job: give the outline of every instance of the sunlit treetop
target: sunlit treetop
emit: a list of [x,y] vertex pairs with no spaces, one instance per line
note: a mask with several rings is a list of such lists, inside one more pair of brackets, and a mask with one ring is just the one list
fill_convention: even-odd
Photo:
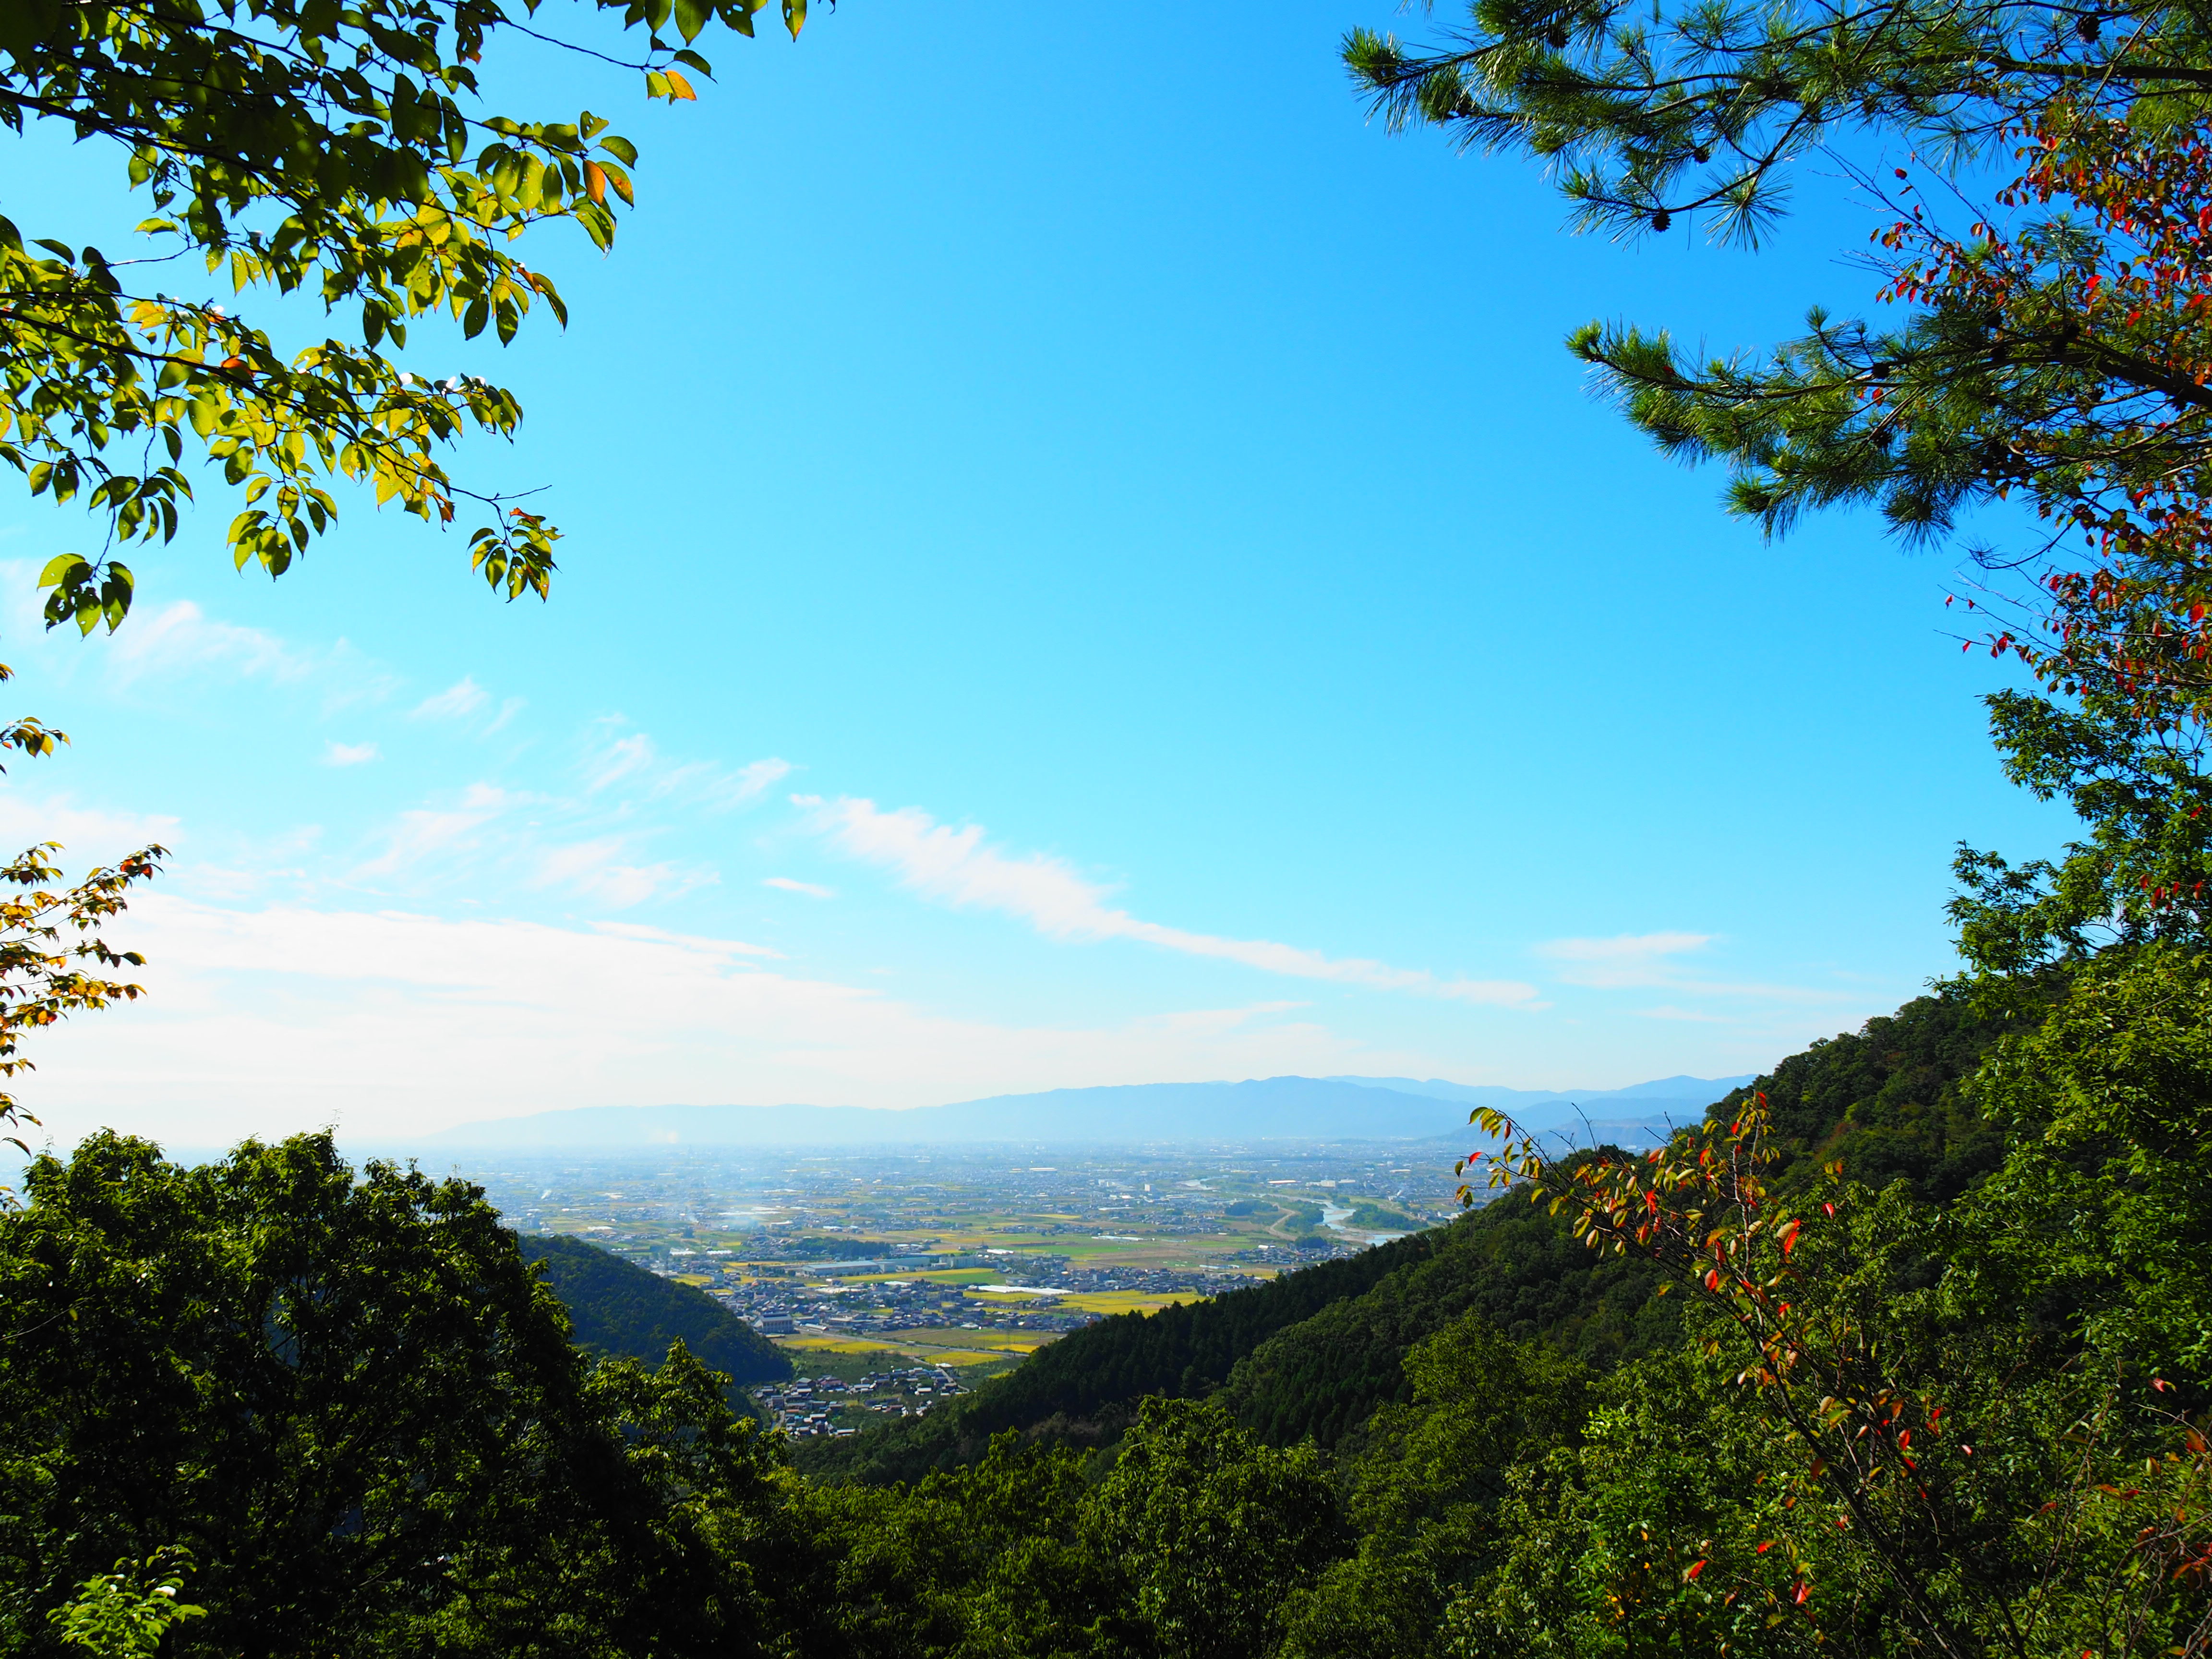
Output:
[[[542,514],[457,482],[437,457],[470,428],[511,435],[522,415],[513,393],[481,378],[401,367],[412,323],[438,314],[508,342],[538,301],[565,319],[555,285],[517,255],[515,240],[541,221],[570,221],[602,250],[615,240],[617,204],[631,204],[636,149],[588,110],[558,120],[500,112],[479,95],[478,66],[502,33],[586,49],[561,33],[611,11],[636,47],[627,64],[650,98],[686,100],[711,67],[692,46],[713,21],[749,36],[767,0],[126,0],[121,4],[13,0],[0,7],[0,120],[19,133],[43,120],[115,145],[121,179],[150,210],[129,253],[64,245],[0,217],[0,456],[24,473],[33,492],[85,502],[113,544],[174,538],[201,459],[244,494],[226,537],[234,559],[280,575],[337,517],[336,480],[355,480],[428,522],[450,523],[465,501],[483,517],[468,543],[473,564],[496,592],[546,593],[557,532]],[[131,602],[131,572],[111,559],[67,556],[47,567],[48,623],[118,625]],[[320,300],[331,337],[288,353],[225,301],[270,289]],[[785,26],[797,36],[807,0],[781,0]]]

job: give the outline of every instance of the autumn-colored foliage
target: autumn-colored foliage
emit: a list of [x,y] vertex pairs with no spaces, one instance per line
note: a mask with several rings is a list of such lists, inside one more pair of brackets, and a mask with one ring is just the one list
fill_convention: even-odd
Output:
[[1984,323],[1978,348],[1910,377],[1895,402],[1884,385],[1861,387],[1868,441],[1881,444],[1912,431],[1929,385],[1945,374],[1979,374],[1991,388],[1978,457],[1985,489],[1999,501],[2021,489],[2052,530],[2050,565],[2036,573],[2040,604],[2000,592],[1996,602],[2020,623],[1991,630],[1991,649],[2014,652],[2062,693],[2094,685],[2147,729],[2170,731],[2212,713],[2212,513],[2206,498],[2212,471],[2212,153],[2205,125],[2148,131],[2061,103],[2019,132],[2021,174],[1993,198],[2012,215],[1978,220],[1959,238],[1917,200],[1878,239],[1896,262],[1883,298]]
[[1552,1159],[1499,1112],[1478,1110],[1474,1120],[1501,1142],[1497,1153],[1462,1161],[1560,1213],[1594,1250],[1651,1260],[1698,1305],[1701,1349],[1774,1449],[1736,1518],[1747,1530],[1698,1540],[1663,1597],[1647,1583],[1621,1601],[1621,1618],[1720,1626],[1753,1609],[1764,1628],[1795,1626],[1814,1646],[1863,1647],[1870,1616],[1905,1627],[1923,1650],[1960,1656],[1992,1652],[2196,1655],[2212,1639],[2212,1463],[2201,1425],[2174,1404],[2175,1385],[2149,1369],[2150,1357],[2103,1353],[2082,1332],[2023,1334],[2010,1309],[1977,1319],[1895,1289],[1895,1267],[1915,1255],[1972,1274],[1989,1231],[2018,1232],[2024,1218],[2004,1213],[2002,1187],[1945,1216],[1851,1185],[1833,1161],[1811,1182],[1777,1187],[1765,1096],[1759,1095],[1640,1158],[1610,1152]]

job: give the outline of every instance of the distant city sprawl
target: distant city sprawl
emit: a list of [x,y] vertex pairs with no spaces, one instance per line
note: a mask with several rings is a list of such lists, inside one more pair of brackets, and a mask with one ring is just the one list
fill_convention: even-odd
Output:
[[1343,1256],[1443,1219],[1456,1211],[1448,1164],[1398,1145],[1285,1144],[1078,1150],[997,1146],[889,1152],[657,1149],[629,1155],[507,1158],[501,1169],[467,1171],[519,1231],[574,1237],[707,1293],[787,1352],[801,1378],[760,1403],[794,1437],[842,1433],[883,1414],[915,1414],[1070,1331],[1116,1313],[1145,1312],[1231,1290],[1305,1263]]

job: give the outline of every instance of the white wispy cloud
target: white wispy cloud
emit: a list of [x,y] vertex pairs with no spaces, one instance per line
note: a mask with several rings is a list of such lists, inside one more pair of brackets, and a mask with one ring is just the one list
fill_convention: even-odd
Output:
[[771,888],[799,894],[819,899],[830,899],[836,896],[836,890],[829,887],[790,878],[778,876],[764,878],[760,884]]
[[785,953],[766,945],[672,931],[644,924],[599,921],[591,924],[592,932],[610,937],[680,946],[695,951],[738,959],[752,957],[781,960]]
[[608,742],[586,759],[585,769],[586,791],[594,793],[651,769],[658,762],[657,750],[650,737],[643,732],[632,732]]
[[150,844],[174,845],[180,824],[175,817],[116,811],[78,804],[69,793],[28,793],[9,788],[0,790],[0,854],[11,854],[39,842],[58,842],[64,848],[66,867],[112,866],[119,857]]
[[704,761],[673,763],[665,759],[648,733],[624,730],[621,720],[611,717],[594,723],[581,765],[586,794],[597,795],[621,785],[641,799],[714,812],[733,811],[757,802],[769,789],[794,770],[790,763],[775,757],[760,758],[732,769]]
[[621,924],[580,927],[295,906],[233,908],[156,892],[137,901],[113,933],[148,955],[146,1000],[41,1034],[27,1102],[64,1144],[104,1123],[197,1146],[326,1124],[384,1135],[489,1116],[613,1102],[814,1102],[901,1107],[1062,1085],[1366,1071],[1427,1073],[1428,1057],[1375,1051],[1313,1023],[1282,1018],[1281,1005],[1176,1012],[1095,1025],[1026,1026],[935,1011],[881,992],[781,969],[765,946]]
[[408,871],[434,857],[477,850],[476,832],[514,805],[518,798],[495,786],[479,781],[464,789],[453,807],[437,809],[415,809],[401,812],[385,838],[385,849],[351,872],[356,879],[387,876]]
[[481,780],[439,804],[402,811],[372,842],[374,852],[347,872],[348,882],[375,882],[390,891],[424,895],[465,883],[477,896],[491,896],[510,883],[510,893],[560,890],[615,910],[672,897],[719,883],[720,874],[707,863],[653,857],[647,849],[666,835],[667,824],[616,805],[518,792]]
[[486,706],[489,700],[489,694],[471,678],[465,676],[459,682],[423,700],[410,712],[410,718],[430,720],[460,720],[472,714]]
[[[142,694],[148,685],[256,683],[281,690],[290,702],[309,700],[325,714],[381,703],[393,696],[400,682],[389,667],[342,639],[311,647],[301,647],[274,634],[210,616],[194,602],[182,599],[137,611],[118,632],[79,640],[72,629],[49,635],[21,609],[21,593],[0,599],[0,602],[31,635],[17,649],[27,649],[42,676],[68,684],[88,672],[119,695]],[[0,564],[0,583],[9,580],[17,567]]]
[[908,890],[950,907],[985,908],[1021,919],[1050,939],[1085,942],[1126,938],[1191,956],[1233,961],[1268,973],[1508,1006],[1534,1002],[1536,988],[1519,981],[1443,978],[1425,970],[1397,968],[1370,959],[1340,957],[1272,940],[1234,939],[1192,932],[1138,918],[1107,902],[1107,890],[1086,879],[1061,859],[1039,853],[1011,854],[989,845],[981,825],[941,825],[917,807],[886,811],[865,799],[796,796],[817,830],[846,855],[892,871]]
[[[717,816],[750,805],[793,768],[774,757],[731,768],[708,763],[670,763],[649,735],[611,717],[590,725],[568,789],[556,793],[517,791],[485,779],[396,814],[368,837],[368,851],[345,871],[344,881],[374,883],[386,892],[422,896],[465,883],[477,902],[499,893],[558,890],[616,909],[676,896],[720,881],[709,861],[667,856],[669,839],[681,835],[684,817]],[[490,697],[471,678],[465,678],[415,708],[414,716],[465,720],[490,707]],[[373,744],[351,749],[333,744],[325,759],[333,765],[376,756]]]
[[10,636],[9,661],[47,684],[143,700],[149,689],[220,697],[249,695],[244,689],[256,686],[281,694],[287,712],[307,708],[324,715],[386,703],[398,695],[403,682],[388,665],[359,649],[343,636],[307,645],[214,615],[192,600],[155,601],[146,588],[121,629],[80,637],[76,629],[45,629],[35,563],[0,560],[0,632]]
[[[1658,988],[1684,995],[1809,1005],[1856,1001],[1863,994],[1856,989],[1731,981],[1711,977],[1675,959],[1698,952],[1717,941],[1714,935],[1681,932],[1661,932],[1645,934],[1554,939],[1536,946],[1536,955],[1558,963],[1557,977],[1565,983],[1597,989]],[[1714,1018],[1668,1006],[1639,1012],[1648,1018],[1706,1022]]]
[[1537,946],[1537,955],[1560,963],[1559,977],[1567,983],[1604,988],[1675,985],[1681,981],[1681,973],[1671,958],[1698,951],[1711,944],[1714,936],[1679,931],[1598,939],[1572,938],[1550,941]]
[[779,757],[770,757],[751,762],[731,773],[711,768],[713,776],[698,781],[701,802],[714,810],[728,811],[751,805],[764,796],[768,790],[793,772],[793,764]]
[[353,744],[347,744],[331,740],[326,742],[322,764],[335,768],[345,768],[372,763],[381,758],[380,746],[373,741]]
[[623,908],[655,897],[671,896],[712,883],[712,872],[681,867],[672,862],[633,863],[629,837],[611,836],[550,848],[539,855],[532,886],[567,888],[612,908]]
[[144,615],[135,614],[108,643],[107,654],[112,673],[125,684],[151,675],[220,669],[240,675],[264,677],[281,684],[306,678],[315,665],[312,655],[294,649],[276,636],[262,630],[210,618],[197,604],[179,599]]

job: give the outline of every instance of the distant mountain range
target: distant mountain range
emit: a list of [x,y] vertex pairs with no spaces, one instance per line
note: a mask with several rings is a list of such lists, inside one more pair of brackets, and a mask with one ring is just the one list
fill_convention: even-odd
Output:
[[426,1139],[430,1148],[493,1151],[642,1150],[654,1146],[863,1146],[975,1143],[1115,1144],[1268,1139],[1436,1139],[1463,1137],[1471,1106],[1487,1105],[1512,1115],[1525,1127],[1585,1138],[1584,1123],[1601,1139],[1638,1143],[1668,1123],[1687,1122],[1747,1078],[1700,1079],[1679,1076],[1609,1091],[1545,1091],[1406,1079],[1283,1077],[1235,1082],[1160,1084],[1060,1090],[902,1110],[803,1105],[592,1107],[468,1124]]

